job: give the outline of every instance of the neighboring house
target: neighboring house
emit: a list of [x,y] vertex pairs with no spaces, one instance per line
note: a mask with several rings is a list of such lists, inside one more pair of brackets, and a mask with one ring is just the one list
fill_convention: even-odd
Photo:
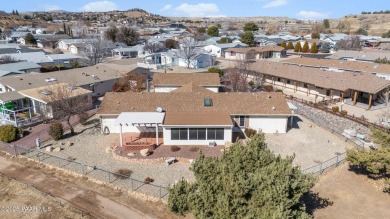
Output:
[[72,67],[72,63],[80,62],[80,57],[76,56],[73,54],[68,53],[66,54],[57,54],[47,55],[48,58],[52,60],[54,65],[62,65],[66,67]]
[[[264,75],[266,83],[270,84],[277,88],[284,89],[290,89],[296,92],[301,92],[316,98],[320,97],[319,101],[324,100],[341,101],[355,105],[359,102],[359,106],[369,109],[374,106],[377,108],[383,106],[383,101],[381,100],[381,96],[390,86],[390,82],[366,72],[343,72],[318,68],[307,67],[294,64],[264,61],[258,61],[252,65],[251,69]],[[361,83],[363,82],[370,82],[368,83]]]
[[231,48],[241,48],[248,47],[248,45],[247,44],[239,43],[228,43],[224,44],[219,44],[209,45],[202,48],[211,55],[218,57],[216,58],[224,57],[225,55],[225,50]]
[[193,69],[202,68],[207,68],[212,66],[214,58],[210,54],[201,52],[196,55],[192,56],[190,59],[179,57],[179,61],[178,66],[184,67],[195,68]]
[[218,73],[155,73],[153,76],[153,82],[154,92],[171,92],[191,83],[193,85],[204,88],[216,93],[219,92],[220,83],[220,79]]
[[22,74],[32,72],[40,72],[40,70],[41,66],[32,62],[18,62],[14,63],[2,64],[0,66],[0,77],[1,77],[14,74]]
[[287,133],[288,118],[292,115],[283,93],[215,93],[205,90],[207,92],[182,92],[160,93],[135,92],[117,93],[107,93],[98,111],[101,121],[101,129],[103,133],[120,133],[120,146],[128,145],[128,141],[125,136],[126,133],[156,133],[155,137],[162,136],[164,145],[213,145],[223,145],[236,141],[238,136],[242,136],[245,128],[249,128],[266,133]]
[[73,54],[78,54],[85,48],[86,44],[83,42],[79,43],[74,43],[69,46],[69,52]]
[[144,50],[144,45],[135,45],[137,46],[127,47],[122,47],[116,48],[112,50],[112,55],[113,57],[124,58],[142,58],[146,56],[144,55],[149,55],[149,53]]
[[70,47],[72,44],[81,43],[84,41],[81,39],[62,39],[58,41],[58,43],[57,47],[62,50],[70,51]]
[[277,46],[261,46],[263,47],[259,47],[237,48],[231,48],[227,49],[225,53],[225,59],[241,60],[252,59],[257,60],[271,58],[281,58],[286,56],[286,51],[283,47]]
[[55,63],[49,58],[48,58],[44,52],[30,52],[28,53],[20,53],[6,54],[0,55],[0,57],[7,55],[15,59],[16,60],[21,61],[32,62],[42,66],[45,65],[52,65]]
[[332,54],[332,55],[326,57],[326,58],[331,59],[348,60],[365,61],[370,62],[374,62],[376,59],[381,58],[381,59],[386,58],[390,61],[390,51],[380,50],[373,50],[375,51],[369,50],[362,50],[358,51],[350,50],[338,50],[337,52]]
[[[103,96],[107,92],[112,91],[112,87],[118,80],[118,79],[123,77],[122,72],[112,68],[113,67],[108,67],[103,64],[99,64],[95,66],[59,71],[44,73],[35,73],[15,75],[0,78],[0,93],[15,91],[20,91],[22,90],[47,86],[51,84],[62,83],[71,84],[92,91],[92,96]],[[129,71],[133,69],[128,69]]]
[[29,102],[32,107],[34,113],[43,114],[45,118],[49,119],[54,118],[60,117],[62,112],[51,106],[51,102],[49,102],[47,96],[53,95],[57,95],[56,92],[64,92],[63,89],[69,89],[69,92],[65,90],[67,100],[72,99],[75,101],[81,102],[85,105],[87,110],[92,109],[93,106],[92,101],[92,92],[89,90],[80,87],[72,86],[66,83],[56,83],[58,84],[53,84],[41,87],[19,91],[17,92],[26,97],[27,97]]

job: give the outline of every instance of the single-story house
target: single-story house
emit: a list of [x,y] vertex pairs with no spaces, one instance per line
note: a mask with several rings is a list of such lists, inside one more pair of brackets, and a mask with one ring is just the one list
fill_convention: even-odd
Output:
[[364,72],[343,72],[324,69],[314,68],[284,63],[265,61],[258,61],[251,66],[253,71],[259,72],[265,75],[265,82],[272,85],[277,88],[284,89],[290,89],[296,92],[301,92],[309,96],[322,97],[323,100],[327,99],[333,101],[341,101],[355,105],[358,103],[368,109],[371,109],[371,107],[383,104],[380,99],[381,94],[387,90],[390,86],[390,82],[376,76],[370,73]]
[[126,133],[156,133],[155,138],[163,137],[163,145],[222,145],[236,140],[238,136],[243,134],[244,128],[249,128],[266,133],[287,133],[288,119],[291,113],[284,95],[280,93],[214,93],[207,90],[204,92],[187,92],[151,93],[145,92],[107,93],[98,111],[101,121],[101,129],[103,133],[120,133],[120,146],[129,144],[125,137]]
[[70,51],[70,48],[69,48],[72,44],[81,43],[84,41],[81,39],[62,39],[58,41],[58,45],[57,46],[58,48],[63,50]]
[[329,59],[348,60],[365,61],[369,62],[373,62],[377,59],[379,58],[381,59],[386,58],[390,61],[390,52],[388,51],[374,50],[362,50],[358,51],[350,50],[338,50],[337,52],[332,54],[332,55],[325,57]]
[[134,45],[136,46],[128,47],[122,47],[116,48],[112,50],[112,55],[113,57],[126,58],[134,58],[138,57],[141,58],[149,54],[148,52],[144,50],[144,45]]
[[154,92],[171,92],[191,83],[193,85],[204,88],[216,93],[219,92],[220,83],[220,79],[218,73],[155,73],[153,76],[153,84]]
[[271,58],[281,58],[286,56],[286,51],[283,47],[277,46],[263,46],[259,47],[237,48],[230,48],[226,50],[225,51],[225,58],[228,59],[239,60],[252,59],[257,60]]
[[32,62],[18,62],[14,63],[2,64],[0,66],[0,77],[1,77],[14,74],[22,74],[32,72],[40,72],[40,70],[41,66]]
[[201,52],[193,56],[189,59],[181,57],[179,57],[179,61],[178,66],[184,67],[195,68],[207,68],[212,66],[214,61],[214,56],[211,55],[207,53]]

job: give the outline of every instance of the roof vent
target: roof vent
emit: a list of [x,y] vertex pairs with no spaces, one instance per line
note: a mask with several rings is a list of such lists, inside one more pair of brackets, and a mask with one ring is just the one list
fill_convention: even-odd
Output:
[[160,113],[164,112],[163,111],[162,107],[157,107],[156,110],[156,112]]
[[77,87],[72,85],[68,85],[67,87],[69,90],[73,90],[77,89]]
[[212,99],[210,98],[205,98],[204,101],[204,106],[209,107],[213,105],[212,103]]
[[277,110],[276,109],[274,106],[270,109],[273,111]]
[[52,94],[52,92],[46,89],[42,90],[40,90],[40,93],[44,95],[48,95]]
[[53,78],[46,78],[45,80],[46,82],[50,82],[57,81],[57,79]]
[[267,97],[270,99],[273,97],[270,95]]

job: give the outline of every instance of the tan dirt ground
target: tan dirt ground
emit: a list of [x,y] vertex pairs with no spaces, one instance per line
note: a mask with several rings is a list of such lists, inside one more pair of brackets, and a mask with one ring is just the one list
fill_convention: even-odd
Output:
[[[1,153],[0,160],[0,173],[22,183],[30,185],[37,189],[36,194],[32,193],[29,189],[22,189],[19,187],[12,186],[8,180],[0,180],[2,186],[0,190],[0,207],[19,204],[17,205],[42,206],[52,206],[52,212],[25,216],[18,214],[13,216],[8,212],[0,212],[0,218],[81,218],[81,211],[87,212],[93,218],[155,218],[160,219],[170,218],[174,219],[179,217],[169,212],[165,204],[161,202],[146,201],[137,197],[129,195],[123,190],[116,190],[105,185],[101,185],[87,180],[87,177],[79,177],[68,175],[61,171],[44,167],[24,158],[11,159],[8,155]],[[67,204],[68,207],[64,208],[48,200],[50,196]],[[48,194],[47,198],[43,195],[39,196],[39,191],[44,194]],[[7,185],[11,186],[9,189]],[[10,190],[4,190],[6,188]]]
[[324,202],[331,202],[332,204],[323,207],[314,211],[314,218],[323,219],[327,218],[360,219],[367,219],[371,218],[375,219],[384,218],[390,218],[390,194],[383,192],[383,181],[370,179],[364,175],[359,175],[354,172],[349,170],[349,165],[345,162],[344,164],[320,177],[312,191],[319,194],[320,199],[327,200]]

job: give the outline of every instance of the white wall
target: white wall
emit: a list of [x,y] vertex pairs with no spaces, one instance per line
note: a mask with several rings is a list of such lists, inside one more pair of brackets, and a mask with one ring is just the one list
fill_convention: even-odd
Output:
[[204,87],[207,89],[213,92],[218,93],[219,91],[219,87]]
[[154,92],[172,92],[172,91],[177,89],[180,87],[154,87]]
[[221,48],[214,45],[207,45],[209,46],[205,46],[204,49],[205,51],[211,53],[209,54],[214,55],[219,58],[221,57],[222,50]]
[[[209,145],[209,142],[215,141],[217,145],[225,145],[226,142],[231,142],[232,140],[232,128],[230,127],[225,127],[224,130],[224,140],[171,140],[171,127],[163,127],[163,131],[164,141],[163,140],[164,145],[205,145],[203,146]],[[223,128],[221,127],[207,127],[210,128]],[[189,128],[183,126],[179,128]],[[206,128],[204,127],[197,127],[198,128]],[[191,127],[191,128],[195,128],[195,127]]]
[[257,131],[261,130],[264,133],[276,133],[276,131],[279,133],[286,133],[287,131],[287,127],[288,117],[276,117],[268,116],[270,117],[260,116],[250,116],[249,119],[249,125],[248,127],[253,129]]

